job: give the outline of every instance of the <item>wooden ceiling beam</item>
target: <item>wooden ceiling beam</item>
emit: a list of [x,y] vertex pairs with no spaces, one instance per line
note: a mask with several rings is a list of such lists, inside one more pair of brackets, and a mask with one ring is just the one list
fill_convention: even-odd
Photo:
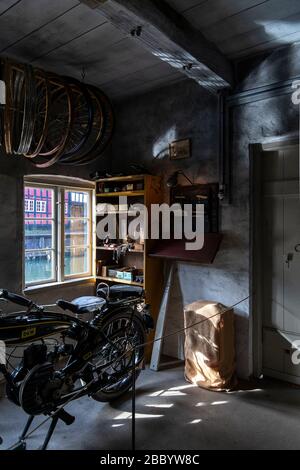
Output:
[[131,36],[145,48],[161,60],[166,62],[173,67],[195,81],[200,85],[210,91],[216,93],[221,89],[233,87],[233,72],[231,63],[222,53],[199,32],[192,27],[188,22],[165,2],[156,0],[79,0],[97,11],[115,26]]

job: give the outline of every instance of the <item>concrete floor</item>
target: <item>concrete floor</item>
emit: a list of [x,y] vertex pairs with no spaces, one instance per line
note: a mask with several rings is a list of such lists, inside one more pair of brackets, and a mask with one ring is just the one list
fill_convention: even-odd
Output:
[[[300,449],[300,389],[277,381],[260,381],[256,384],[247,384],[245,389],[229,393],[222,393],[207,391],[190,385],[184,380],[182,366],[160,372],[144,371],[137,384],[137,419],[136,423],[137,449],[201,450],[206,449]],[[67,406],[67,410],[76,416],[76,422],[69,427],[60,422],[48,449],[116,450],[131,449],[131,424],[130,419],[131,403],[129,394],[126,399],[112,405],[98,403],[88,398],[81,399]],[[6,448],[12,445],[25,422],[26,414],[3,398],[0,402],[0,435],[5,440],[1,448]],[[39,448],[45,428],[42,428],[28,440],[27,448],[32,449]]]

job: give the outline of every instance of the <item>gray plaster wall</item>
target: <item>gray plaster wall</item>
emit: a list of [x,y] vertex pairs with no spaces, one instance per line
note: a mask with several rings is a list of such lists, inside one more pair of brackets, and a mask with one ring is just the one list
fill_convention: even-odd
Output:
[[[230,205],[222,204],[220,211],[220,227],[224,237],[221,247],[212,265],[202,265],[178,263],[171,293],[171,299],[168,311],[167,332],[174,331],[183,325],[183,306],[199,299],[219,301],[226,305],[232,305],[249,296],[251,291],[250,264],[251,251],[250,242],[250,145],[295,132],[298,128],[298,108],[292,104],[290,94],[234,107],[230,113],[230,152],[232,160],[232,201]],[[117,127],[112,149],[113,167],[117,170],[128,170],[128,163],[133,162],[143,164],[152,171],[163,176],[165,180],[174,170],[183,169],[194,182],[209,182],[218,180],[218,159],[217,100],[192,81],[185,80],[181,83],[152,92],[121,103],[116,107]],[[238,64],[240,80],[237,91],[255,89],[260,86],[291,78],[299,74],[299,47],[293,46],[247,62]],[[235,308],[237,373],[242,377],[248,377],[252,372],[252,336],[251,329],[252,315],[248,299]],[[170,162],[165,151],[170,141],[188,137],[192,139],[192,159]],[[182,338],[173,337],[164,343],[164,353],[177,357],[182,356]],[[164,198],[168,199],[167,189]],[[181,184],[187,183],[182,179]]]

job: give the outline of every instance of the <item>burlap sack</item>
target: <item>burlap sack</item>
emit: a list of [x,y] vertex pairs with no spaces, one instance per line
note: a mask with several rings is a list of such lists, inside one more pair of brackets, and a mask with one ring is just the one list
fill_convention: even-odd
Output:
[[226,307],[219,303],[207,301],[197,301],[185,307],[184,312],[184,317],[185,327],[188,327],[196,323],[201,321],[201,323],[185,331],[185,378],[190,382],[204,388],[218,390],[226,390],[232,388],[235,383],[235,358],[234,335],[234,317],[233,310],[226,311],[222,316],[220,313],[225,311]]

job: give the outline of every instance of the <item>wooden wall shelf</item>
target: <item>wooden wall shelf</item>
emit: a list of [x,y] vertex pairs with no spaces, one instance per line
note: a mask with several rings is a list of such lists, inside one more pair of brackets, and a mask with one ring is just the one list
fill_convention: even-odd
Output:
[[[97,250],[108,251],[114,251],[114,248],[109,247],[97,246],[96,248]],[[135,253],[144,255],[144,251],[143,250],[131,249],[130,249],[126,252],[129,253]]]
[[106,192],[96,194],[96,196],[100,198],[105,197],[116,197],[125,196],[129,197],[138,196],[144,196],[144,194],[145,194],[143,190],[137,190],[135,191],[126,191],[114,192],[104,193]]
[[[144,283],[121,279],[113,277],[102,276],[103,272],[101,268],[97,271],[98,265],[112,266],[117,264],[113,259],[113,248],[104,247],[102,240],[97,239],[96,244],[96,262],[98,262],[96,269],[97,275],[95,280],[115,284],[124,284],[143,287],[145,291],[146,302],[151,305],[151,312],[155,322],[156,321],[159,310],[163,287],[163,265],[162,260],[153,258],[148,255],[152,248],[153,241],[148,239],[144,239],[144,250],[137,250],[133,249],[126,253],[120,259],[119,267],[134,267],[138,270],[143,270]],[[121,177],[102,178],[95,181],[96,189],[96,204],[101,203],[107,203],[110,197],[113,204],[117,204],[120,196],[136,197],[138,201],[145,205],[150,213],[151,204],[158,204],[163,202],[163,197],[162,178],[158,176],[146,175],[134,175]],[[146,347],[146,358],[149,360],[151,356],[152,346]],[[132,182],[133,183],[132,190],[126,190],[126,186]],[[99,186],[102,188],[108,188],[109,192],[100,192]],[[97,221],[103,216],[96,213]],[[136,200],[132,199],[128,201],[128,206]],[[111,240],[111,243],[119,243],[119,240]],[[149,340],[153,339],[154,333],[150,334]],[[119,217],[119,210],[115,213]],[[113,191],[115,187],[118,191]],[[130,218],[130,210],[128,215]]]
[[95,181],[99,182],[104,182],[102,183],[111,182],[128,182],[139,181],[143,181],[146,175],[145,175],[141,174],[143,175],[134,175],[122,176],[118,176],[106,178],[100,178]]
[[136,286],[144,287],[144,284],[139,282],[125,280],[111,277],[100,276],[96,276],[96,279],[105,282],[117,284],[119,283],[124,284]]

